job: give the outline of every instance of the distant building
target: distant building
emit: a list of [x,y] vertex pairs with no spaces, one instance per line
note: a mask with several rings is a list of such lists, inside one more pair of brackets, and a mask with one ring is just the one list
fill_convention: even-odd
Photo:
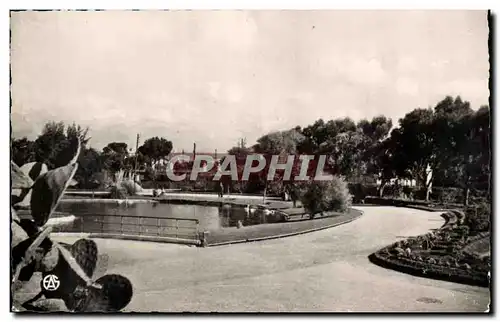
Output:
[[[165,173],[174,169],[175,164],[182,163],[187,163],[187,169],[183,172],[187,173],[191,173],[192,164],[197,156],[207,156],[212,157],[213,163],[209,162],[205,163],[201,171],[207,171],[210,169],[217,170],[219,165],[221,161],[221,155],[216,153],[197,153],[175,152],[171,152],[166,158],[156,161],[152,166],[154,171],[161,173]],[[170,161],[175,157],[180,155],[187,156],[187,159],[176,160],[175,163]]]
[[[413,187],[417,186],[417,184],[416,180],[404,179],[399,179],[399,184],[402,186]],[[398,179],[396,178],[391,178],[388,184],[390,185],[394,185]],[[376,182],[377,186],[381,184],[381,180],[377,178]]]

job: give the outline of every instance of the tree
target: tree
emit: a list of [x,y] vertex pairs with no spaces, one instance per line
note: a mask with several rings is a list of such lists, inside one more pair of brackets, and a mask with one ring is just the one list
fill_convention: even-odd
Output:
[[367,167],[367,173],[374,175],[380,180],[380,184],[378,188],[378,193],[379,197],[383,197],[384,189],[391,179],[395,178],[397,174],[394,158],[395,151],[393,142],[389,137],[386,140],[375,143],[366,151]]
[[318,153],[323,154],[328,156],[328,166],[331,168],[333,173],[339,176],[348,177],[359,171],[356,171],[361,165],[362,150],[359,148],[363,145],[365,137],[358,131],[348,131],[339,133],[333,137],[328,139],[319,146]]
[[352,119],[348,118],[340,118],[335,120],[331,120],[325,123],[321,118],[314,123],[301,131],[305,137],[305,141],[300,146],[301,150],[318,155],[324,155],[328,156],[328,166],[334,174],[345,177],[350,177],[354,175],[360,176],[364,171],[363,154],[369,142],[374,139],[368,137],[376,134],[382,136],[377,132],[383,132],[379,123],[386,125],[386,117],[378,117],[381,119],[375,118],[370,122],[364,119],[356,125]]
[[[250,178],[246,182],[242,180],[244,168],[247,158],[247,156],[253,153],[251,148],[247,148],[245,140],[241,139],[237,144],[237,145],[228,150],[228,155],[231,155],[235,157],[237,166],[238,180],[239,188],[240,192],[246,191],[249,187],[250,183]],[[221,177],[221,182],[226,185],[230,182],[229,176],[225,175]],[[220,160],[223,162],[225,157]]]
[[97,175],[102,171],[103,167],[102,160],[101,156],[99,152],[92,148],[83,148],[81,152],[78,160],[79,166],[75,175],[75,179],[78,183],[80,187],[85,188],[92,188],[101,183]]
[[392,131],[390,140],[392,146],[390,155],[392,159],[391,163],[398,177],[416,179],[419,185],[425,189],[425,199],[428,200],[432,184],[436,175],[440,178],[441,184],[445,183],[455,186],[462,186],[464,190],[464,202],[467,203],[470,185],[482,173],[488,173],[489,163],[489,135],[490,131],[489,122],[489,111],[487,107],[482,108],[480,113],[475,113],[471,108],[469,102],[462,100],[458,95],[455,99],[448,95],[432,109],[415,109],[399,121],[399,128]]
[[51,169],[56,168],[58,163],[57,157],[59,156],[64,148],[64,146],[66,139],[65,131],[65,127],[63,122],[55,123],[57,122],[50,122],[44,125],[41,135],[35,140],[35,155],[36,161],[45,163]]
[[458,145],[463,145],[463,136],[468,130],[469,123],[465,120],[475,112],[470,107],[469,102],[463,102],[459,95],[454,99],[448,95],[447,97],[438,103],[434,109],[435,114],[435,118],[433,126],[433,131],[435,135],[434,141],[437,148],[440,152],[441,164],[441,168],[434,169],[438,172],[443,169],[447,169],[450,165],[451,159],[455,158]]
[[35,143],[29,140],[25,137],[19,139],[11,139],[11,157],[12,161],[16,163],[20,167],[25,164],[31,162],[35,162]]
[[483,175],[483,181],[487,181],[487,196],[491,203],[491,191],[492,185],[491,181],[492,167],[492,153],[491,136],[492,132],[491,125],[491,110],[489,106],[483,105],[475,114],[475,125],[477,129],[477,133],[481,147],[482,147],[481,153],[481,157],[479,161],[484,171],[482,171]]
[[379,142],[385,139],[389,134],[392,128],[392,120],[382,115],[380,115],[373,118],[370,122],[366,120],[362,120],[357,124],[357,128],[360,129],[367,139],[368,139],[372,142]]
[[68,140],[72,141],[76,139],[79,139],[82,146],[82,148],[86,146],[90,139],[90,137],[88,137],[89,128],[88,127],[84,128],[74,123],[73,124],[68,126],[66,132],[66,136]]
[[362,141],[358,148],[361,153],[361,158],[358,162],[363,164],[362,167],[366,169],[366,174],[376,176],[380,181],[380,185],[378,189],[379,196],[382,197],[385,186],[390,180],[396,176],[393,163],[394,147],[392,140],[389,139],[388,136],[392,128],[392,120],[382,115],[373,118],[371,122],[367,120],[362,120],[356,125],[364,136]]
[[125,169],[126,164],[126,160],[128,156],[127,144],[123,142],[111,142],[107,146],[103,148],[102,161],[103,167],[113,173],[115,173],[121,170]]
[[244,147],[243,147],[236,146],[229,149],[227,153],[230,155],[234,155],[238,157],[245,157],[250,154],[252,153],[252,149]]
[[[265,170],[259,172],[258,177],[259,181],[264,182],[264,187],[263,198],[265,202],[268,186],[268,174],[270,162],[273,155],[286,156],[291,155],[295,155],[295,159],[297,159],[297,154],[301,152],[301,148],[307,138],[296,128],[290,129],[290,130],[273,132],[263,136],[256,141],[258,142],[254,147],[254,151],[265,155],[266,161],[266,165]],[[276,189],[279,194],[283,189],[283,176],[279,174],[284,171],[277,171],[273,182],[277,185]]]
[[331,120],[325,123],[323,119],[317,120],[314,124],[307,127],[302,130],[302,133],[305,137],[305,142],[301,146],[303,150],[307,151],[307,153],[317,153],[322,150],[321,146],[327,144],[332,145],[336,136],[341,133],[356,132],[356,124],[349,118],[343,118],[341,119]]
[[109,143],[106,147],[103,148],[103,152],[107,154],[111,154],[128,155],[128,147],[126,143],[122,142],[111,142],[113,143]]
[[462,104],[467,106],[467,110],[462,108],[462,113],[451,113],[454,111],[449,111],[441,117],[448,122],[441,121],[444,133],[446,131],[449,136],[449,140],[442,143],[442,148],[446,153],[446,163],[440,173],[447,177],[449,182],[452,182],[454,186],[458,186],[463,188],[464,204],[468,206],[470,189],[474,183],[489,182],[490,172],[490,161],[491,157],[490,152],[490,112],[488,107],[484,106],[476,112],[469,109],[467,101]]
[[433,172],[439,165],[442,160],[440,148],[436,143],[435,122],[434,124],[435,117],[433,109],[416,109],[411,112],[406,114],[403,118],[399,120],[399,129],[394,130],[391,134],[394,143],[397,150],[394,156],[397,167],[398,177],[403,177],[417,179],[418,184],[426,190],[425,199],[429,200],[433,177]]
[[305,139],[304,135],[295,129],[284,131],[280,131],[272,132],[268,134],[263,136],[257,140],[258,144],[254,147],[256,152],[260,153],[273,155],[288,154],[295,154],[299,152],[299,148]]
[[72,124],[66,128],[64,122],[50,122],[45,124],[44,128],[38,137],[35,142],[35,157],[36,161],[45,163],[51,169],[52,169],[66,165],[73,157],[76,151],[78,138],[83,148],[90,138],[87,138],[88,128],[84,129],[78,125]]
[[323,119],[316,120],[312,125],[305,127],[307,128],[302,129],[302,133],[305,137],[305,141],[303,145],[303,149],[307,151],[307,153],[315,153],[318,149],[321,144],[327,140],[327,134],[326,125]]
[[172,142],[165,139],[165,138],[154,137],[147,139],[144,143],[138,150],[143,156],[147,157],[154,163],[168,156],[172,150],[173,146]]
[[361,156],[363,162],[369,162],[371,157],[372,148],[376,147],[388,137],[392,128],[392,120],[382,115],[374,117],[371,121],[364,119],[358,122],[357,129],[363,136],[361,143],[358,147],[362,153],[362,158]]

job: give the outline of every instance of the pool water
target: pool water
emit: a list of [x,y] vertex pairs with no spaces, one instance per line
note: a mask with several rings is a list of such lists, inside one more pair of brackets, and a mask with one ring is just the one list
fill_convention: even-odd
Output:
[[[221,229],[234,227],[238,228],[267,223],[281,222],[281,215],[266,215],[262,210],[257,209],[251,213],[247,212],[245,208],[236,206],[226,205],[221,207],[179,204],[139,203],[128,205],[115,203],[92,203],[72,201],[59,204],[57,211],[72,214],[78,218],[72,226],[65,231],[78,232],[95,232],[100,229],[107,228],[108,230],[119,225],[121,230],[137,233],[138,228],[147,234],[153,234],[157,232],[159,225],[164,233],[170,229],[181,234],[195,229],[200,232],[205,231],[215,231]],[[198,221],[175,220],[175,218],[184,219],[194,219]],[[144,227],[137,227],[139,221]]]

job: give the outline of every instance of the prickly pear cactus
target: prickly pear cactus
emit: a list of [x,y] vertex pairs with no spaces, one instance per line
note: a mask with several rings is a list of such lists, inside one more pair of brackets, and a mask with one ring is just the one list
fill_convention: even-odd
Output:
[[[31,280],[35,272],[42,272],[42,278],[39,285],[40,291],[35,297],[21,304],[17,299],[13,300],[13,311],[29,310],[42,311],[103,312],[113,312],[121,310],[130,302],[133,292],[131,283],[127,278],[120,275],[104,275],[106,270],[108,257],[98,254],[98,247],[94,241],[82,238],[71,245],[64,245],[50,239],[52,225],[58,225],[57,221],[49,220],[64,192],[70,184],[78,166],[76,162],[81,147],[78,141],[78,149],[72,161],[67,165],[44,173],[39,172],[34,182],[12,162],[11,167],[12,187],[18,189],[31,192],[30,201],[32,220],[18,218],[15,209],[11,209],[12,251],[11,258],[12,262],[11,271],[13,276],[11,288],[14,293]],[[53,278],[57,277],[57,287],[49,287],[44,284],[45,278]]]
[[33,184],[33,183],[32,179],[23,172],[15,163],[11,161],[11,175],[12,189],[30,189]]
[[95,270],[98,258],[98,250],[97,245],[94,241],[86,239],[80,239],[73,244],[71,248],[71,253],[74,257],[77,262],[82,268],[85,273],[89,276],[93,276],[94,270]]
[[57,205],[64,192],[70,183],[78,167],[78,164],[70,164],[63,167],[52,170],[38,177],[33,186],[30,204],[32,217],[38,226],[43,226],[48,220],[53,211]]
[[126,307],[132,298],[133,292],[132,284],[127,278],[116,274],[108,274],[96,280],[96,284],[100,285],[100,288],[93,287],[89,287],[84,290],[86,296],[82,297],[82,299],[75,304],[74,310],[77,312],[114,312],[119,311]]

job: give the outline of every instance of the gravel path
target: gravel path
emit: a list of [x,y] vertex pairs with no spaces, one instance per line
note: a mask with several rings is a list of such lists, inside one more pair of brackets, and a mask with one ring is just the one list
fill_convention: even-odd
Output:
[[[259,242],[206,248],[187,247],[178,245],[101,239],[97,240],[100,251],[110,255],[108,272],[123,274],[133,281],[135,294],[126,311],[205,311],[259,312],[294,311],[353,311],[357,312],[388,311],[417,311],[450,312],[467,311],[482,312],[486,310],[489,302],[489,289],[416,277],[381,268],[369,262],[367,256],[374,251],[399,239],[424,233],[443,224],[443,219],[436,213],[412,209],[388,207],[355,207],[365,212],[363,216],[351,223],[328,229],[303,235]],[[63,241],[72,241],[65,237],[57,237]]]

